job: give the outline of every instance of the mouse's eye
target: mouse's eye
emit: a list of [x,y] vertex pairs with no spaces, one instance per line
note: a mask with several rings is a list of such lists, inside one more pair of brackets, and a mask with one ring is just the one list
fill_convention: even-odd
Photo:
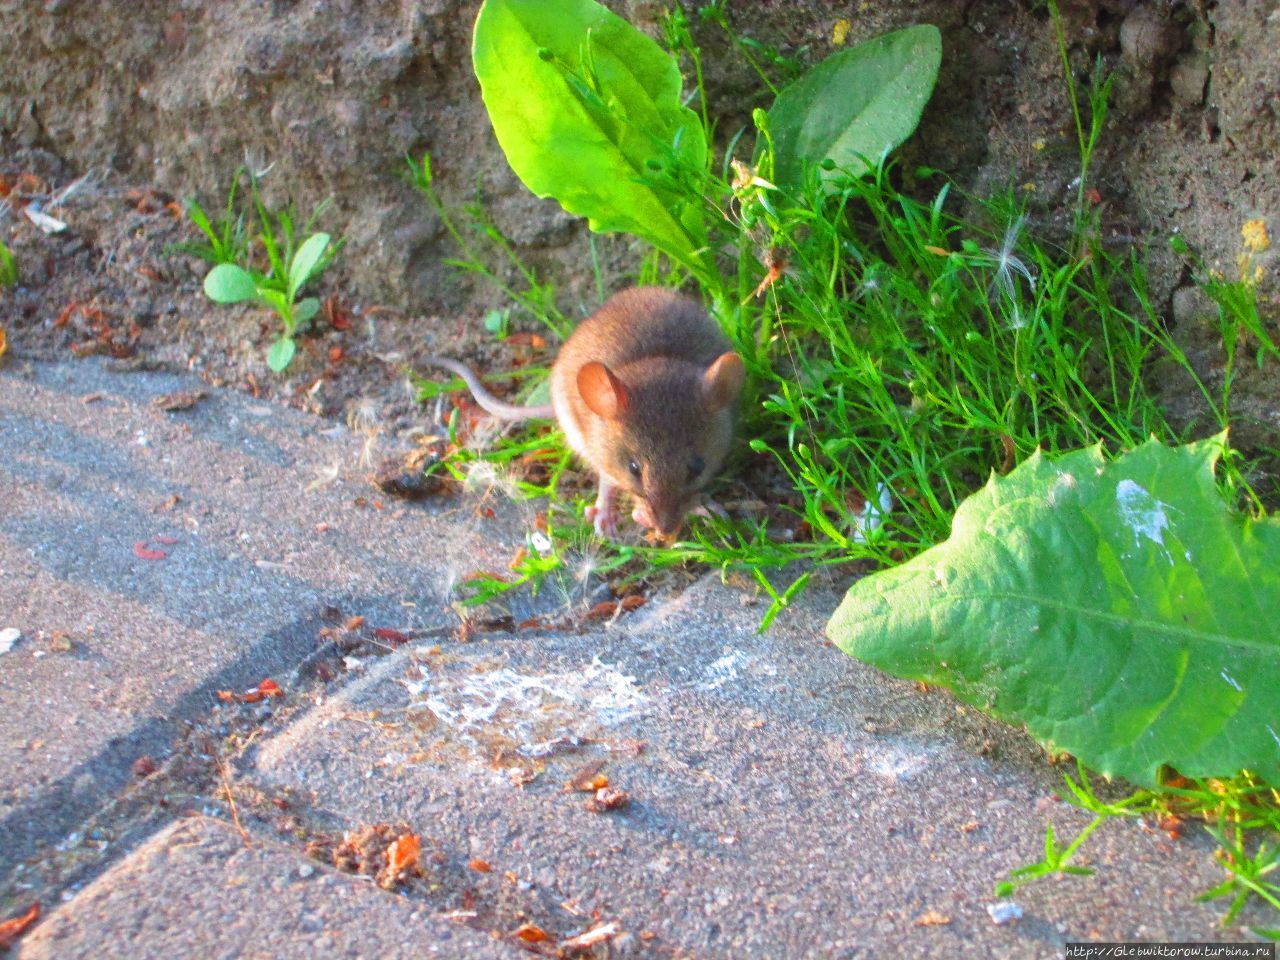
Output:
[[641,479],[641,467],[639,463],[636,459],[633,458],[628,461],[628,471],[637,479]]
[[705,468],[705,463],[702,457],[696,455],[688,462],[688,479],[692,481],[698,478],[702,473]]

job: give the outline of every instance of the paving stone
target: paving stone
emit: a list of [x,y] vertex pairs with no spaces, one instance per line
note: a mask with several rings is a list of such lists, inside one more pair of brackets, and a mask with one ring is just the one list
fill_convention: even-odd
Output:
[[234,828],[218,820],[195,818],[179,821],[164,829],[54,912],[23,940],[17,955],[22,960],[71,960],[122,956],[137,960],[197,958],[204,960],[287,960],[304,956],[372,960],[431,957],[527,958],[527,953],[482,933],[430,914],[422,905],[382,890],[367,881],[334,872],[282,846],[256,838],[248,848]]

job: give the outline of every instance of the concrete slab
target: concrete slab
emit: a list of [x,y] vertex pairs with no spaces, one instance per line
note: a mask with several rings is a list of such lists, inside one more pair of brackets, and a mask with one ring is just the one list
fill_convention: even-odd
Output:
[[[467,499],[404,505],[380,494],[368,482],[361,438],[334,424],[228,391],[212,391],[189,411],[162,413],[151,401],[172,391],[204,389],[195,378],[160,372],[117,372],[92,360],[66,364],[7,363],[0,377],[0,627],[19,628],[24,638],[0,658],[0,883],[0,903],[21,863],[68,834],[129,783],[131,763],[147,754],[162,763],[181,723],[208,713],[218,688],[243,689],[292,668],[317,649],[325,609],[365,616],[370,627],[425,628],[457,622],[445,603],[453,582],[473,569],[503,565],[522,538],[520,514],[508,514],[508,522],[483,520]],[[386,500],[383,510],[358,500]]]
[[218,820],[198,818],[180,821],[163,830],[49,916],[19,944],[19,960],[95,960],[106,957],[154,960],[197,957],[206,960],[288,960],[304,956],[321,958],[382,958],[463,957],[493,960],[528,958],[527,952],[431,913],[425,906],[385,892],[367,881],[329,870],[284,847],[256,838],[248,848],[234,828]]
[[[523,538],[534,508],[516,505],[487,520],[475,496],[373,509],[361,438],[335,425],[226,391],[212,391],[191,410],[163,414],[151,399],[201,385],[180,374],[128,372],[92,362],[10,365],[0,372],[0,624],[24,635],[0,660],[0,906],[25,904],[41,877],[69,901],[24,941],[22,957],[369,955],[502,956],[511,943],[490,941],[529,920],[559,939],[605,921],[626,932],[597,953],[680,957],[1059,956],[1066,940],[1242,940],[1243,928],[1219,929],[1219,908],[1192,899],[1222,879],[1203,835],[1177,842],[1140,823],[1110,823],[1085,848],[1096,877],[1048,881],[1019,893],[1022,919],[999,926],[990,917],[992,883],[1041,855],[1045,822],[1071,837],[1088,819],[1056,798],[1061,776],[1025,737],[935,692],[889,679],[826,646],[821,629],[839,596],[816,585],[764,636],[754,630],[764,607],[714,578],[590,632],[523,631],[451,641],[450,590],[471,571],[503,568]],[[354,667],[346,682],[257,741],[234,774],[253,829],[271,830],[271,795],[299,797],[275,845],[242,849],[239,836],[211,821],[182,821],[153,836],[153,825],[185,808],[219,810],[209,790],[120,815],[106,856],[120,859],[86,889],[75,887],[96,865],[53,881],[38,870],[129,788],[132,761],[147,753],[161,763],[185,723],[218,742],[214,692],[285,675],[321,646],[320,628],[331,607],[376,626],[423,630],[430,638]],[[436,854],[430,886],[397,898],[302,861],[302,837],[332,836],[382,822],[407,821]],[[563,784],[601,774],[631,797],[627,807],[597,814]],[[571,571],[515,616],[584,603],[592,585]],[[436,922],[449,909],[473,917],[465,929]],[[1239,921],[1274,926],[1274,917],[1254,909]]]
[[[754,632],[762,608],[741,606],[738,595],[710,577],[677,599],[593,635],[527,634],[426,648],[380,662],[368,677],[261,747],[247,781],[310,792],[315,805],[348,824],[401,819],[434,838],[460,862],[475,856],[521,879],[522,895],[496,881],[478,884],[478,902],[522,912],[554,932],[586,915],[617,921],[658,955],[709,957],[1060,957],[1067,940],[1196,940],[1241,938],[1242,931],[1218,929],[1219,910],[1192,902],[1193,894],[1221,881],[1204,838],[1177,843],[1139,823],[1114,823],[1094,837],[1083,859],[1098,875],[1042,883],[1017,895],[1023,918],[998,926],[989,914],[992,886],[1008,869],[1040,859],[1046,821],[1065,839],[1084,826],[1088,817],[1054,798],[1061,777],[1025,738],[935,692],[924,693],[848,659],[822,642],[822,624],[836,597],[815,589],[765,636]],[[593,814],[564,785],[593,763],[631,797],[630,807]]]

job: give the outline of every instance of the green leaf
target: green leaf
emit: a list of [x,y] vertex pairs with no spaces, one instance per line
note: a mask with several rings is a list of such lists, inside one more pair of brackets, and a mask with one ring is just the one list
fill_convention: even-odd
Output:
[[317,233],[308,238],[294,255],[289,267],[289,282],[288,295],[290,300],[294,299],[300,289],[312,275],[328,247],[330,242],[330,236],[325,233]]
[[941,60],[941,37],[937,28],[927,23],[886,34],[829,56],[779,93],[767,117],[775,152],[775,183],[797,186],[803,184],[806,167],[820,167],[826,159],[834,162],[819,173],[827,185],[853,174],[864,175],[886,153],[910,137],[933,90]]
[[700,202],[659,186],[662,172],[704,173],[706,158],[706,139],[696,114],[681,103],[681,78],[676,61],[648,37],[593,0],[485,0],[476,22],[473,44],[474,67],[495,134],[513,170],[535,195],[556,198],[567,212],[586,217],[595,232],[626,232],[647,240],[690,269],[705,271],[699,252],[707,243]]
[[298,327],[302,326],[309,322],[318,312],[320,308],[320,302],[317,298],[309,297],[296,304],[293,311],[294,325]]
[[959,506],[949,540],[903,565],[856,582],[834,615],[827,632],[840,648],[893,674],[951,687],[962,700],[1024,725],[1042,743],[1072,752],[1091,768],[1151,787],[1165,763],[1191,777],[1223,777],[1248,769],[1274,785],[1280,778],[1280,520],[1255,520],[1227,510],[1212,475],[1226,435],[1172,449],[1153,441],[1110,463],[1093,447],[1050,462],[1037,453],[1005,478],[993,480]]
[[258,289],[253,277],[246,271],[237,265],[224,263],[216,266],[207,274],[203,284],[206,295],[216,303],[229,304],[258,298]]
[[273,343],[268,353],[267,360],[268,366],[273,372],[280,373],[289,365],[296,351],[295,341],[289,337],[282,337]]

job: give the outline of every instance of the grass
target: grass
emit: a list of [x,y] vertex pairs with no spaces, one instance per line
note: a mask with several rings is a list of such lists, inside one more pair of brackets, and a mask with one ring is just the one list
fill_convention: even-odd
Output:
[[[720,171],[654,172],[663,187],[707,208],[719,272],[701,278],[703,295],[746,361],[750,374],[741,431],[746,442],[727,472],[758,490],[788,489],[790,516],[741,516],[736,522],[696,521],[686,539],[670,547],[609,545],[603,551],[656,569],[683,562],[750,569],[779,605],[768,571],[801,559],[811,564],[898,563],[947,538],[955,507],[994,471],[1006,472],[1038,448],[1052,454],[1100,443],[1111,453],[1123,452],[1154,436],[1172,445],[1220,431],[1230,423],[1235,345],[1246,333],[1272,353],[1245,267],[1238,282],[1205,274],[1201,283],[1217,303],[1229,374],[1216,389],[1202,381],[1150,300],[1142,250],[1115,252],[1104,246],[1086,192],[1093,157],[1105,127],[1111,83],[1099,62],[1083,88],[1074,81],[1056,8],[1051,5],[1080,159],[1075,215],[1070,235],[1053,244],[1037,237],[1032,216],[1013,193],[988,199],[967,197],[944,175],[928,168],[905,172],[884,163],[832,196],[812,179],[805,190],[787,194],[770,184],[771,156],[767,147],[753,169],[729,160],[740,133],[728,145]],[[434,191],[429,157],[407,169],[459,247],[458,268],[493,281],[512,301],[517,315],[564,337],[572,326],[555,306],[555,290],[537,279],[476,204],[452,215]],[[666,42],[691,65],[703,122],[711,133],[700,59],[687,15],[677,9],[666,18]],[[1199,393],[1203,413],[1195,423],[1171,423],[1152,384],[1174,376]],[[1221,481],[1230,501],[1256,510],[1275,492],[1254,490],[1250,462],[1233,452],[1224,461]],[[570,543],[581,538],[582,499],[565,504],[559,471],[524,492],[549,498]],[[637,281],[688,286],[690,277],[653,252],[639,268]],[[756,72],[794,73],[792,63],[734,41]],[[504,452],[516,438],[484,454],[457,452],[444,470],[481,458],[510,465]],[[701,7],[696,15],[732,34],[724,2]],[[871,530],[861,511],[888,491],[893,505]],[[519,584],[536,586],[557,568],[551,563]],[[424,399],[440,392],[431,381],[421,381]],[[784,529],[802,531],[799,541],[778,536]],[[1260,250],[1256,233],[1241,255]],[[554,434],[539,443],[563,444]]]
[[[849,183],[838,196],[761,197],[740,202],[738,216],[767,227],[770,250],[785,250],[786,268],[757,304],[750,294],[765,273],[746,238],[738,287],[721,290],[727,325],[749,366],[754,393],[746,400],[737,470],[751,464],[750,484],[769,486],[783,481],[797,493],[791,524],[812,532],[804,542],[781,543],[765,520],[695,521],[688,538],[672,547],[609,547],[658,567],[686,561],[766,571],[800,558],[818,564],[864,559],[893,564],[947,538],[954,508],[995,470],[1003,473],[1039,447],[1054,454],[1101,442],[1113,453],[1131,448],[1153,435],[1173,444],[1218,431],[1228,420],[1230,383],[1216,394],[1201,382],[1150,302],[1141,255],[1109,253],[1082,227],[1064,247],[1042,243],[1027,228],[1027,216],[1010,196],[968,205],[983,212],[982,222],[949,213],[954,186],[945,180],[929,200],[917,200],[893,184],[892,170],[881,166],[876,176]],[[1155,363],[1176,368],[1201,392],[1205,413],[1199,424],[1171,425],[1148,381]],[[859,510],[887,489],[895,502],[880,528],[867,536]],[[1224,484],[1237,500],[1257,501],[1239,457],[1225,465]],[[456,466],[481,458],[508,464],[528,434],[485,453],[457,452]],[[557,470],[549,481],[522,488],[531,495],[549,497],[564,511]],[[521,303],[535,316],[539,307],[525,296]],[[424,399],[440,391],[426,381]],[[580,518],[582,502],[567,507]],[[488,238],[491,225],[474,228]]]
[[[1215,856],[1228,875],[1223,882],[1196,897],[1199,901],[1228,900],[1228,907],[1220,922],[1225,927],[1236,921],[1245,905],[1253,898],[1280,912],[1280,812],[1280,791],[1245,773],[1230,780],[1189,780],[1173,776],[1160,790],[1137,790],[1113,802],[1101,799],[1092,786],[1090,773],[1080,765],[1076,777],[1064,775],[1070,801],[1094,817],[1066,847],[1059,847],[1051,826],[1047,827],[1044,856],[1040,861],[1011,870],[1008,879],[995,884],[996,897],[1010,897],[1025,885],[1055,875],[1092,875],[1091,869],[1070,863],[1089,837],[1108,821],[1142,815],[1173,838],[1180,837],[1188,821],[1201,821],[1218,846]],[[1254,935],[1280,941],[1280,929],[1251,926]]]
[[186,214],[204,237],[204,242],[184,242],[174,245],[174,249],[195,257],[216,266],[224,263],[247,267],[250,262],[251,240],[246,227],[245,214],[237,207],[236,200],[242,178],[245,172],[243,167],[235,172],[228,190],[226,203],[221,216],[214,222],[195,198],[188,199],[186,206]]

